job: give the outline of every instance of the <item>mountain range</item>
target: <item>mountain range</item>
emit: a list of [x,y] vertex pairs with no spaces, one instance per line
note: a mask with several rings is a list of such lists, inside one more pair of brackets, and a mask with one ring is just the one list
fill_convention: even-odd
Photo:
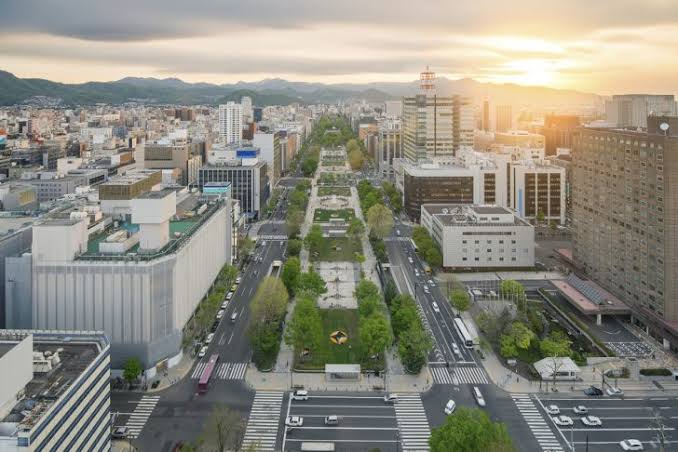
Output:
[[[334,103],[351,99],[364,99],[369,102],[381,102],[415,94],[418,89],[418,81],[404,82],[353,84],[332,84],[293,82],[277,78],[251,82],[240,81],[232,84],[188,83],[176,78],[165,79],[129,77],[109,82],[90,82],[79,84],[66,84],[43,79],[19,78],[7,71],[0,71],[0,105],[12,105],[32,102],[37,98],[46,98],[62,105],[83,105],[99,103],[117,104],[135,102],[151,104],[214,105],[232,100],[239,101],[242,96],[250,96],[256,106],[322,103]],[[604,98],[595,94],[569,90],[508,84],[482,83],[469,78],[453,80],[442,77],[436,80],[437,91],[440,95],[457,94],[468,96],[479,102],[483,99],[491,99],[493,103],[544,108],[568,107],[600,104]]]

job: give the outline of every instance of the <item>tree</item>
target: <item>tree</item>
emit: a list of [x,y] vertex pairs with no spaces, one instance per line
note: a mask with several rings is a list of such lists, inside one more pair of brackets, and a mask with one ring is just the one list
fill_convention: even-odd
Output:
[[500,292],[503,297],[513,300],[519,306],[526,301],[526,297],[524,287],[517,281],[508,279],[502,281],[500,285]]
[[412,322],[410,327],[399,335],[398,344],[398,351],[404,366],[409,372],[418,373],[426,363],[428,354],[432,346],[432,340],[420,324]]
[[443,263],[442,256],[439,250],[436,246],[431,246],[425,251],[424,258],[428,264],[435,268],[441,267]]
[[460,311],[465,311],[469,309],[470,305],[470,297],[468,293],[462,289],[454,289],[451,295],[452,299],[452,303],[455,308]]
[[535,335],[523,322],[513,322],[508,329],[505,334],[502,335],[500,340],[501,350],[501,354],[506,358],[514,357],[518,356],[519,349],[526,350],[529,348],[531,342]]
[[360,301],[368,297],[372,297],[374,296],[379,297],[379,288],[372,282],[366,279],[361,279],[359,283],[356,286],[354,293],[357,300]]
[[356,240],[360,240],[360,238],[364,232],[365,228],[363,222],[359,219],[354,217],[351,221],[347,229],[347,233],[352,239]]
[[359,317],[366,318],[379,311],[381,301],[378,295],[371,295],[359,300],[358,307]]
[[305,177],[312,177],[315,173],[317,169],[318,165],[318,160],[312,157],[308,157],[303,160],[301,165],[301,169]]
[[374,315],[360,320],[359,331],[360,340],[366,353],[370,357],[382,352],[393,340],[391,330],[388,321],[383,314],[375,313]]
[[300,284],[301,270],[301,265],[300,261],[298,257],[290,257],[285,263],[282,270],[281,274],[281,278],[287,290],[290,295],[294,295],[295,292]]
[[304,240],[307,247],[312,251],[317,251],[321,246],[323,239],[322,229],[318,224],[314,224],[310,229]]
[[238,247],[239,251],[241,257],[249,256],[252,252],[254,248],[254,241],[246,236],[244,236],[239,239],[238,243]]
[[393,217],[391,211],[380,203],[370,208],[367,213],[367,223],[370,230],[370,234],[378,238],[383,239],[390,232],[393,227]]
[[391,301],[398,295],[397,289],[392,279],[389,279],[384,287],[384,299],[387,305],[390,305]]
[[564,334],[559,331],[552,331],[547,338],[541,341],[539,345],[540,351],[543,357],[564,357],[568,356],[572,353],[571,346],[571,341]]
[[212,451],[223,452],[234,450],[240,450],[243,440],[246,424],[241,414],[222,405],[218,405],[209,417],[209,421],[202,435],[200,442],[203,447],[199,447],[199,449],[207,449]]
[[238,270],[235,266],[228,264],[223,267],[220,273],[219,281],[223,286],[227,288],[231,286],[235,281],[238,275]]
[[431,452],[446,452],[450,451],[461,452],[515,452],[515,448],[504,424],[492,422],[487,414],[482,410],[474,408],[458,407],[453,414],[447,417],[443,425],[433,429],[429,441]]
[[297,256],[299,255],[303,245],[302,241],[298,239],[289,239],[287,245],[287,251],[290,256]]
[[418,312],[416,302],[408,295],[404,295],[400,300],[392,302],[392,314],[391,319],[393,330],[398,337],[400,333],[410,329],[413,324],[419,325],[421,322]]
[[402,210],[402,197],[399,192],[396,192],[396,193],[390,196],[389,198],[391,205],[392,208],[395,214],[399,214]]
[[123,376],[124,380],[130,384],[136,380],[143,370],[140,360],[137,358],[133,357],[127,359],[124,364],[123,369]]
[[298,352],[306,349],[311,350],[315,350],[319,345],[322,339],[323,328],[322,327],[322,320],[314,299],[310,294],[305,293],[297,298],[291,321],[287,326],[285,337],[285,342],[289,345],[293,345]]
[[304,290],[313,293],[316,297],[322,294],[327,292],[326,283],[319,273],[315,272],[313,268],[311,267],[308,272],[302,273],[299,280],[298,290],[300,291]]
[[303,210],[299,208],[295,207],[291,207],[288,211],[286,216],[286,220],[287,234],[289,238],[293,238],[298,236],[300,232],[301,226],[305,219],[305,215]]
[[356,139],[351,139],[347,141],[346,146],[346,150],[347,154],[349,154],[354,151],[360,151],[360,146],[357,141]]
[[308,201],[308,195],[304,190],[294,189],[289,196],[289,202],[290,208],[294,207],[302,211],[306,208]]
[[350,165],[353,170],[357,170],[361,169],[364,163],[364,158],[363,153],[359,150],[354,150],[349,153],[348,156],[349,161]]
[[253,313],[252,321],[267,323],[276,322],[281,321],[285,313],[289,297],[287,290],[284,284],[280,279],[273,277],[266,277],[261,282],[255,294],[251,303],[252,315]]

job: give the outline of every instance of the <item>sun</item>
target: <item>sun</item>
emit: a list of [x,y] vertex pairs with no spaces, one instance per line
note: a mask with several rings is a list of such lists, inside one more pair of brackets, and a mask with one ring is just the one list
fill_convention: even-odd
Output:
[[537,59],[526,59],[524,60],[516,60],[506,63],[503,68],[505,72],[503,78],[507,81],[523,85],[552,86],[557,83],[557,68],[553,61]]

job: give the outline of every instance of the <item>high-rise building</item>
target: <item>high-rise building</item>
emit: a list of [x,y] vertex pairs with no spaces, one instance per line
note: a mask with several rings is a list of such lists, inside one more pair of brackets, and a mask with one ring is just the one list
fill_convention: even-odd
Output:
[[512,106],[510,105],[496,105],[496,113],[495,132],[506,132],[512,129],[513,125]]
[[572,136],[577,127],[581,124],[578,116],[570,115],[547,115],[544,120],[544,126],[540,132],[544,137],[544,141],[545,155],[549,156],[557,154],[557,148],[570,148],[572,143]]
[[649,117],[647,131],[580,128],[575,135],[572,153],[572,200],[573,256],[576,265],[602,286],[632,308],[632,322],[645,329],[649,334],[662,341],[666,348],[678,349],[678,242],[678,198],[676,181],[678,177],[678,117]]
[[438,157],[453,156],[464,146],[473,147],[474,111],[469,99],[460,95],[444,96],[438,96],[435,89],[435,74],[427,70],[421,74],[421,93],[414,96],[403,98],[402,133],[403,155],[414,162]]
[[490,107],[489,102],[490,101],[486,100],[483,102],[482,111],[482,129],[486,132],[491,130],[490,127]]
[[647,120],[648,116],[674,116],[678,115],[676,103],[673,95],[628,94],[630,95],[614,95],[611,101],[606,102],[606,109],[607,122],[620,127],[639,127],[643,128],[647,127]]
[[380,123],[378,132],[377,159],[378,170],[382,177],[388,178],[393,176],[393,160],[402,157],[402,140],[401,125],[399,120],[388,120]]
[[243,122],[245,124],[253,122],[253,108],[252,101],[251,97],[247,96],[243,96],[241,99]]
[[282,160],[280,138],[280,134],[271,132],[256,132],[253,137],[252,144],[260,149],[260,156],[267,164],[268,175],[270,180],[271,186],[275,186],[279,178],[283,168],[282,165]]
[[267,172],[267,162],[251,159],[237,159],[203,166],[199,172],[198,184],[201,190],[209,183],[220,182],[228,182],[231,186],[231,198],[238,201],[243,214],[250,218],[256,218],[264,207],[268,199],[270,190]]
[[242,139],[243,111],[242,105],[231,101],[226,104],[219,106],[219,129],[220,139],[223,144],[239,144]]

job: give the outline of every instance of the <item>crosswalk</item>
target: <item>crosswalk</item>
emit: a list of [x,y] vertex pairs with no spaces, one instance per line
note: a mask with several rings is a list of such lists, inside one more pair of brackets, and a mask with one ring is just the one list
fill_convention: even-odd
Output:
[[249,417],[242,445],[243,450],[270,451],[274,451],[278,434],[278,426],[284,393],[276,391],[262,391],[256,393]]
[[451,368],[441,367],[436,367],[432,366],[430,369],[434,383],[441,384],[452,384],[456,385],[463,384],[489,384],[488,378],[484,370],[478,367],[455,367]]
[[127,436],[131,439],[134,439],[138,437],[152,413],[160,398],[160,396],[143,396],[139,401],[130,417],[125,425],[128,430]]
[[287,240],[289,236],[285,235],[258,235],[257,238],[259,240]]
[[[247,370],[247,363],[232,363],[220,363],[215,369],[212,378],[224,380],[239,380],[243,379]],[[207,361],[200,361],[194,369],[191,375],[191,379],[199,379],[207,365]]]
[[543,452],[562,452],[563,448],[548,425],[528,394],[513,394],[512,397],[519,411],[525,420],[540,446]]
[[405,395],[399,395],[398,401],[395,405],[396,416],[400,434],[400,439],[403,452],[410,451],[426,451],[430,450],[428,442],[430,435],[430,428],[422,402],[419,394],[409,394]]

